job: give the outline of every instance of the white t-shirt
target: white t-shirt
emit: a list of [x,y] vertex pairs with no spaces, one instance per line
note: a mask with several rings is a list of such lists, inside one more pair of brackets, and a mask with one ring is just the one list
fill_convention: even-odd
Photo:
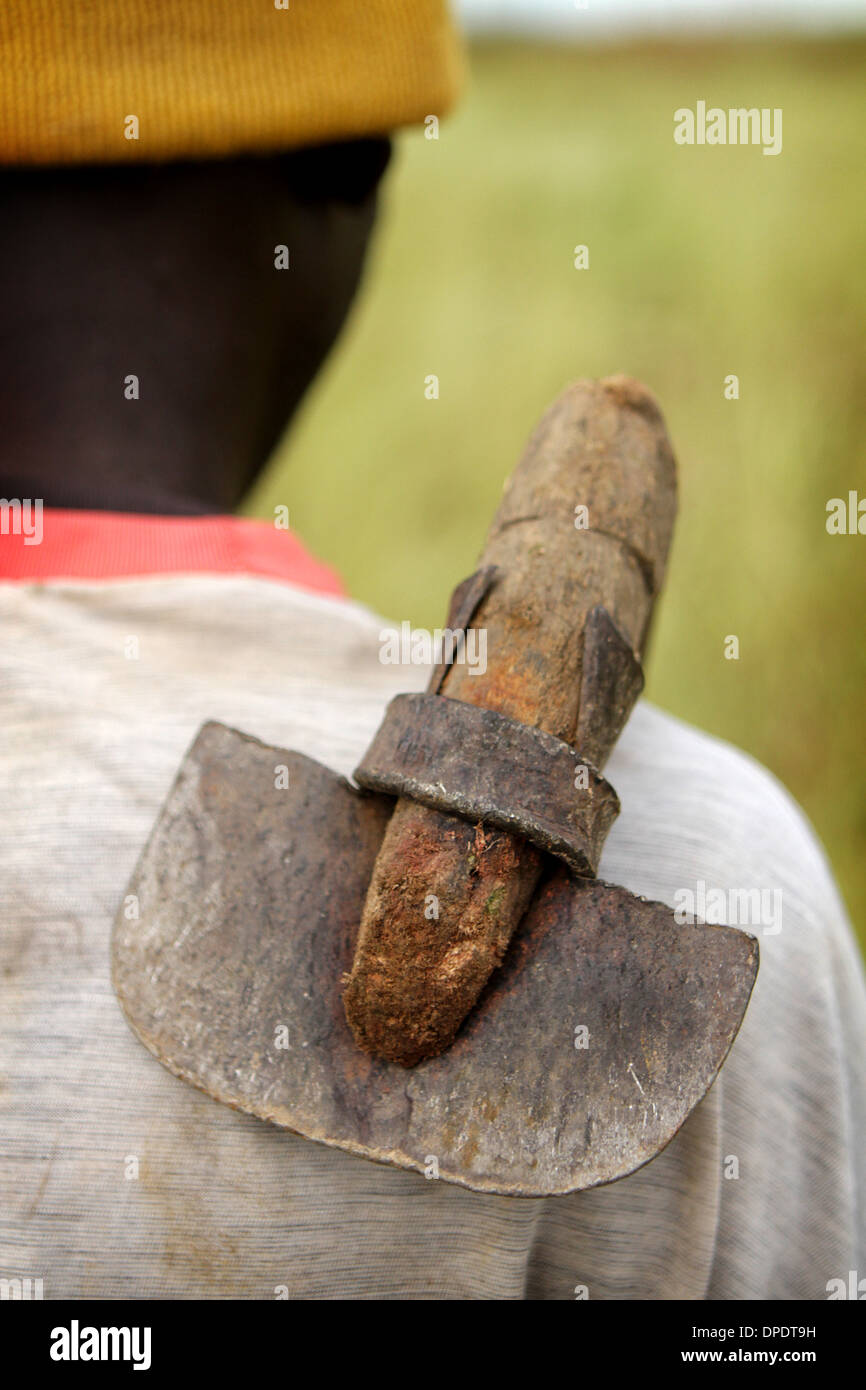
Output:
[[640,1299],[826,1299],[830,1280],[866,1275],[866,996],[860,959],[822,851],[801,812],[775,780],[746,756],[641,702],[607,767],[623,805],[604,852],[599,876],[674,907],[680,889],[780,889],[781,916],[758,926],[762,962],[751,1006],[720,1078],[668,1149],[640,1171],[612,1185],[567,1197],[518,1199],[479,1194],[321,1146],[228,1109],[169,1074],[130,1033],[112,991],[109,972],[110,927],[133,867],[183,754],[202,721],[218,719],[270,742],[295,747],[350,775],[394,693],[424,687],[426,671],[379,664],[379,619],[358,605],[258,577],[196,576],[0,588],[0,1277],[43,1278],[45,1298],[314,1297]]

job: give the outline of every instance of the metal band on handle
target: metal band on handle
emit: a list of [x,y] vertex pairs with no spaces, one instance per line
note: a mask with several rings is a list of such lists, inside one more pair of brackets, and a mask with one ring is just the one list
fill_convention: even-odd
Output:
[[563,860],[577,876],[594,877],[606,835],[620,808],[616,793],[604,777],[573,748],[542,730],[519,723],[495,711],[433,694],[400,694],[389,703],[382,723],[354,776],[359,785],[370,791],[408,797],[431,808],[523,836],[541,849]]

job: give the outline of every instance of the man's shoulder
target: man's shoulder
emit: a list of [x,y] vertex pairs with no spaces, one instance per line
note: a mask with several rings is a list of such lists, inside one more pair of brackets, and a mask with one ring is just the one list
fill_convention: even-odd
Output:
[[605,770],[621,799],[622,812],[611,833],[601,868],[602,874],[623,873],[628,887],[636,875],[645,885],[633,889],[672,903],[672,892],[701,884],[741,890],[778,888],[806,904],[826,892],[839,912],[841,908],[823,847],[804,812],[779,780],[753,757],[723,740],[691,726],[642,700],[637,706]]

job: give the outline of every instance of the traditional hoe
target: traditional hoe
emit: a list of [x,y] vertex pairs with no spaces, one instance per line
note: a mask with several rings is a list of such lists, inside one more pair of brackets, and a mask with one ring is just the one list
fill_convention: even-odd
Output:
[[[544,415],[507,487],[476,573],[454,592],[447,628],[454,640],[425,693],[396,696],[355,775],[360,791],[315,761],[216,723],[205,724],[188,752],[127,890],[139,904],[137,920],[120,911],[113,933],[113,984],[138,1038],[174,1073],[226,1103],[319,1142],[479,1190],[514,1195],[563,1194],[620,1178],[657,1155],[704,1096],[728,1053],[747,1006],[759,962],[756,940],[733,927],[677,923],[671,909],[594,879],[603,842],[620,804],[601,770],[643,685],[640,663],[670,544],[676,505],[675,464],[662,418],[651,393],[628,377],[573,384]],[[467,629],[487,634],[487,670],[474,673],[460,656]],[[275,767],[288,768],[288,787],[275,786]]]

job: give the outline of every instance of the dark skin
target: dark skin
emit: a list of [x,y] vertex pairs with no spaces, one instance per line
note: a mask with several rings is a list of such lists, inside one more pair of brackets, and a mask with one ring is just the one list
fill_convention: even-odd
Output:
[[[45,506],[179,515],[226,513],[235,509],[268,458],[338,334],[357,287],[375,214],[377,188],[391,149],[385,139],[349,142],[280,156],[196,164],[0,172],[0,497],[42,498]],[[275,246],[289,247],[290,269],[275,268]],[[138,376],[140,399],[125,398],[125,378]]]

